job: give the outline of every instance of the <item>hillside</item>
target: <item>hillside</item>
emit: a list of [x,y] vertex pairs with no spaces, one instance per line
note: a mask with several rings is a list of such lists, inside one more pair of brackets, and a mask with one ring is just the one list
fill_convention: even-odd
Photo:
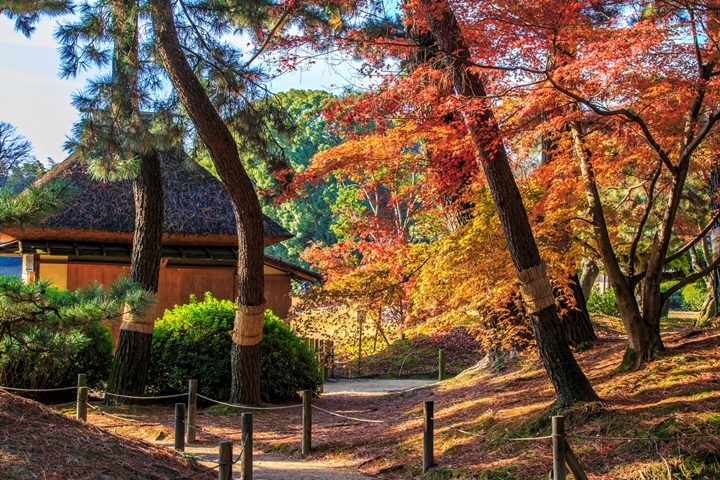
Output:
[[[336,418],[320,414],[314,419],[315,458],[344,459],[367,474],[379,474],[380,478],[545,479],[551,465],[551,448],[548,440],[513,442],[501,437],[536,437],[550,435],[550,417],[558,412],[552,407],[553,391],[539,360],[531,355],[512,360],[503,370],[466,373],[436,386],[383,395],[323,396],[316,403],[322,407],[357,417],[384,420],[383,424],[338,423]],[[637,371],[620,373],[616,371],[624,352],[625,340],[618,332],[617,320],[600,318],[598,332],[601,338],[591,350],[576,353],[579,362],[602,399],[600,403],[581,405],[564,412],[570,444],[591,479],[720,479],[720,329],[666,331],[664,338],[668,349],[658,360]],[[421,477],[422,427],[422,404],[424,400],[435,400],[435,455],[438,466]],[[296,452],[299,439],[292,435],[280,439],[269,434],[265,447],[273,451]],[[291,423],[269,422],[263,429],[290,430]]]
[[206,469],[192,464],[188,459],[170,450],[139,439],[117,434],[76,420],[33,401],[16,396],[0,390],[0,478],[9,480],[34,478],[53,479],[93,479],[158,480],[186,478],[191,475],[193,479],[215,479],[218,473],[202,473]]

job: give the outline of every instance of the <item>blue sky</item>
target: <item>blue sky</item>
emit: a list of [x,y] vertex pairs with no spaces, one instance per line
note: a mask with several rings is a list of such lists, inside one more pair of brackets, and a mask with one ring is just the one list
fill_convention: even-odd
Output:
[[[42,20],[32,37],[28,39],[13,30],[13,22],[0,15],[0,120],[11,124],[33,144],[35,155],[44,163],[49,156],[56,162],[62,161],[66,156],[62,146],[71,131],[72,125],[79,117],[71,102],[72,94],[84,87],[86,79],[94,74],[84,74],[72,80],[58,78],[59,58],[56,44],[52,36],[56,23],[55,19]],[[272,84],[272,91],[283,91],[291,89],[321,89],[330,91],[348,82],[349,68],[340,73],[321,61],[308,70],[285,75]]]

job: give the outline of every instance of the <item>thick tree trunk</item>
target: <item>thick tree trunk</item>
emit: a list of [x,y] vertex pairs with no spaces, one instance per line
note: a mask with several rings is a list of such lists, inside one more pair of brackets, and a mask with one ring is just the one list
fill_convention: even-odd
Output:
[[[720,269],[716,268],[709,276],[707,283],[708,291],[702,310],[695,324],[696,327],[702,327],[710,325],[717,314],[720,303]],[[717,196],[720,194],[720,162],[716,158],[710,177],[710,214],[714,216],[720,209],[720,201]],[[709,253],[705,242],[703,250],[705,258],[708,263],[720,256],[720,218],[714,222],[711,232],[711,250]]]
[[[698,65],[699,69],[696,94],[690,103],[685,117],[684,134],[680,140],[678,147],[679,156],[676,162],[667,167],[672,176],[667,202],[659,230],[654,238],[644,279],[644,287],[642,307],[642,318],[648,330],[648,349],[640,352],[640,357],[645,360],[654,357],[655,353],[665,349],[660,334],[660,321],[662,309],[671,292],[664,293],[660,291],[667,254],[672,236],[674,224],[679,209],[694,148],[688,148],[692,145],[699,145],[699,142],[717,120],[708,117],[703,104],[705,98],[707,85],[713,75],[717,59],[713,57],[706,63]],[[699,125],[704,123],[700,129],[705,134],[696,134]]]
[[[158,290],[164,216],[164,195],[159,154],[153,147],[135,145],[133,154],[139,156],[141,164],[139,173],[133,182],[135,210],[135,225],[131,263],[130,280],[139,284],[151,295],[156,295]],[[112,4],[113,30],[115,45],[113,63],[113,90],[112,107],[114,116],[121,122],[123,129],[132,124],[139,125],[138,61],[137,6],[133,0],[117,0]],[[154,304],[141,312],[125,312],[120,329],[120,337],[108,383],[107,390],[121,395],[142,396],[145,390],[156,310]],[[108,396],[106,403],[127,403],[126,399]],[[130,135],[129,131],[120,133]]]
[[[599,399],[572,355],[559,320],[550,283],[545,272],[523,203],[506,154],[500,133],[490,108],[486,108],[482,114],[464,114],[468,131],[474,140],[480,155],[479,162],[485,172],[489,187],[498,212],[509,248],[521,285],[523,300],[531,319],[532,329],[536,339],[541,358],[555,389],[559,406],[568,406],[578,401],[590,401]],[[467,68],[470,57],[455,16],[446,0],[420,0],[426,8],[429,26],[442,52],[451,75],[456,94],[468,98],[487,98],[479,75]]]
[[565,313],[560,316],[568,342],[571,346],[576,347],[583,343],[596,341],[597,337],[591,322],[584,295],[580,287],[577,275],[572,275],[570,278],[569,287],[574,298],[575,304],[571,305],[561,300],[561,306]]
[[616,297],[616,303],[628,337],[628,345],[622,366],[630,369],[642,361],[653,357],[656,350],[662,348],[659,332],[655,333],[651,326],[646,323],[640,312],[632,284],[622,271],[613,250],[598,190],[595,181],[590,152],[585,147],[583,134],[579,122],[573,121],[569,125],[573,138],[575,152],[580,164],[581,174],[592,220],[599,252],[610,282]]
[[260,404],[259,369],[259,343],[262,337],[263,314],[265,301],[264,296],[263,252],[264,244],[262,211],[251,181],[244,169],[240,160],[235,140],[210,101],[206,92],[189,65],[178,38],[170,0],[150,0],[150,5],[159,56],[168,75],[203,141],[209,150],[216,168],[230,196],[237,224],[238,244],[238,307],[233,334],[233,362],[239,362],[232,365],[233,379],[230,401],[247,404]]

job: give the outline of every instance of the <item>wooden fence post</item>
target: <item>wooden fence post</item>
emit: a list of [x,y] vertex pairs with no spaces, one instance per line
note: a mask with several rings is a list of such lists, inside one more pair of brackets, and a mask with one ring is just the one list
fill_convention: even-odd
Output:
[[321,363],[320,361],[320,366],[321,382],[318,388],[318,393],[322,394],[323,392],[324,394],[325,372],[325,360],[324,353],[321,353],[320,357]]
[[187,419],[186,432],[186,443],[194,443],[196,439],[196,430],[195,430],[197,410],[197,402],[198,380],[189,380],[188,405]]
[[219,459],[218,480],[232,480],[232,467],[233,463],[232,459],[233,453],[233,441],[221,441],[219,447]]
[[569,445],[566,440],[566,449],[565,451],[567,467],[573,475],[576,480],[589,480],[571,449]]
[[77,398],[76,417],[78,420],[87,421],[87,408],[88,394],[88,390],[86,386],[80,386],[77,390]]
[[185,442],[185,430],[184,426],[185,414],[185,409],[186,405],[183,403],[175,403],[175,422],[174,445],[174,449],[177,451],[184,452]]
[[247,412],[242,414],[241,419],[241,437],[242,447],[240,465],[240,480],[253,480],[253,414]]
[[87,422],[87,389],[85,389],[84,400],[82,396],[81,391],[86,385],[86,374],[78,374],[77,385],[78,386],[77,395],[76,418]]
[[302,425],[302,455],[308,455],[311,451],[311,440],[312,418],[311,402],[312,396],[312,391],[308,390],[303,390],[303,402]]
[[423,444],[423,473],[427,472],[434,464],[433,436],[434,436],[434,401],[424,401],[424,421]]
[[445,353],[444,349],[439,349],[439,374],[438,378],[440,382],[446,379],[446,375],[445,368],[446,362]]
[[566,444],[564,422],[564,416],[552,416],[552,430],[553,452],[553,480],[567,480],[565,451]]

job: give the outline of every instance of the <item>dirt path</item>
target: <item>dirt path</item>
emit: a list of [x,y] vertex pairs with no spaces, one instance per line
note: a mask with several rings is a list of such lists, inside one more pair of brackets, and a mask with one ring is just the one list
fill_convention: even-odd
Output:
[[404,390],[433,384],[437,380],[419,380],[415,379],[399,380],[389,380],[362,379],[358,380],[339,380],[334,382],[329,381],[324,384],[324,394],[340,393],[367,392],[386,392]]
[[[253,476],[254,480],[365,480],[371,478],[356,472],[351,464],[331,461],[324,459],[303,459],[298,453],[286,454],[274,453],[270,454],[254,449]],[[328,399],[335,397],[340,398],[344,396],[380,394],[386,392],[406,390],[432,384],[435,380],[421,380],[410,379],[406,380],[344,380],[326,383],[322,397]],[[186,445],[185,451],[198,459],[199,463],[209,468],[217,465],[218,459],[218,447],[216,443],[210,444],[204,443],[193,445]],[[158,442],[168,447],[173,448],[172,438],[168,437]],[[233,478],[240,478],[239,465],[235,465],[233,469]],[[239,444],[235,443],[234,448],[234,459],[238,455]]]
[[[253,461],[253,480],[365,480],[370,478],[349,470],[347,465],[343,465],[335,462],[321,461],[305,461],[296,455],[261,454],[255,451]],[[186,446],[185,452],[196,457],[199,463],[209,468],[218,464],[218,447],[214,445],[200,446]],[[233,478],[240,478],[240,467],[237,463],[233,468]],[[172,448],[172,443],[163,442],[167,447]],[[233,458],[237,458],[238,452],[234,451]],[[234,446],[236,451],[239,446]]]

